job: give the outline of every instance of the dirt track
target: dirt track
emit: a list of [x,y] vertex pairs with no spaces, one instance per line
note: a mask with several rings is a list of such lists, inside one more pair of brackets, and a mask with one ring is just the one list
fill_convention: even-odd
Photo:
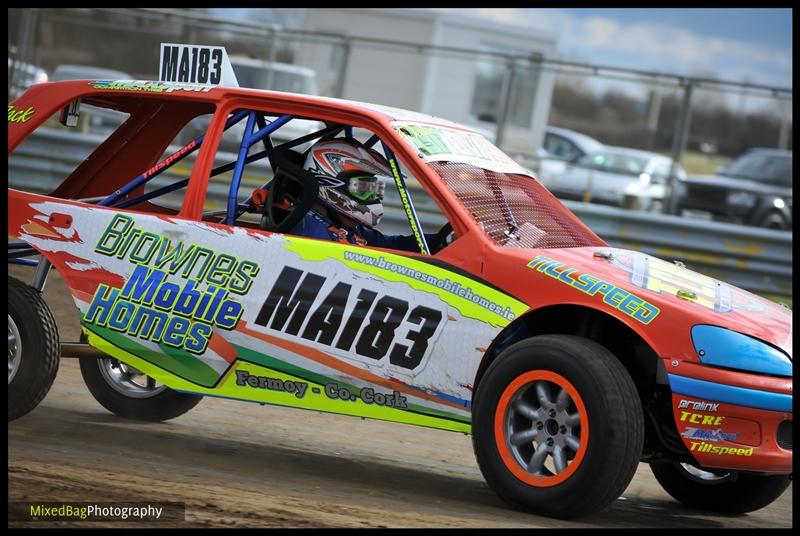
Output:
[[[792,527],[792,487],[773,505],[747,516],[720,517],[684,508],[663,492],[644,464],[622,497],[601,514],[575,521],[561,521],[509,511],[483,481],[473,455],[469,436],[377,421],[208,398],[188,414],[167,423],[154,424],[119,420],[96,403],[83,385],[76,360],[65,359],[51,391],[36,411],[8,425],[9,500],[56,501],[185,501],[187,520],[174,526],[243,527],[678,527],[707,528],[740,527]],[[78,328],[73,305],[58,277],[49,279],[45,297],[56,313],[63,341],[77,341]],[[28,526],[103,526],[101,522],[17,523]],[[29,282],[31,270],[13,269],[11,273]],[[115,522],[107,526],[143,526],[136,522]]]

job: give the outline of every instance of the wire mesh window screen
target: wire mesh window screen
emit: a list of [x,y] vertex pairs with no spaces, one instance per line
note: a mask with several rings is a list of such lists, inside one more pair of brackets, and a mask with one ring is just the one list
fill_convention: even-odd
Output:
[[498,244],[508,247],[533,248],[562,248],[592,246],[606,246],[605,242],[590,230],[544,187],[536,180],[525,175],[498,173],[470,165],[450,162],[435,162],[430,164],[486,233]]

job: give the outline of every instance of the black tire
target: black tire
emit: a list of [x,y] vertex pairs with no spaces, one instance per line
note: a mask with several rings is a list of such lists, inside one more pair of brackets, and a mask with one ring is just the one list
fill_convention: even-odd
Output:
[[778,212],[770,212],[763,217],[760,222],[758,226],[773,229],[782,230],[789,229],[789,226],[786,221],[782,214]]
[[[193,408],[202,400],[203,396],[181,393],[165,387],[159,392],[146,398],[127,396],[111,385],[101,370],[102,366],[107,366],[109,362],[118,363],[118,361],[110,357],[106,359],[86,357],[80,359],[80,368],[83,379],[90,392],[98,403],[112,413],[123,418],[155,422],[169,420],[184,414]],[[86,336],[82,334],[81,340],[86,342]]]
[[[479,385],[473,401],[473,445],[479,466],[489,486],[512,508],[558,518],[570,518],[592,514],[602,510],[622,494],[632,479],[641,456],[644,438],[644,426],[642,409],[635,385],[625,368],[608,350],[593,341],[569,335],[544,335],[521,341],[504,350],[488,368]],[[495,431],[495,415],[499,403],[503,412],[498,418],[504,423],[511,423],[511,414],[504,408],[516,405],[514,390],[501,400],[503,393],[517,384],[538,387],[538,381],[526,383],[528,377],[545,373],[568,381],[584,407],[587,432],[583,429],[583,419],[578,427],[580,449],[572,453],[571,463],[561,471],[552,471],[549,483],[523,481],[514,474],[500,453],[501,445],[507,445],[506,459],[514,462],[512,445],[506,441],[507,432],[497,441]],[[519,463],[512,469],[529,480],[539,480]],[[517,449],[530,448],[525,440]],[[568,406],[579,408],[571,397]],[[540,402],[536,412],[540,412],[544,404]],[[550,425],[551,419],[544,423],[546,430]],[[529,387],[519,387],[518,394]],[[572,417],[581,412],[578,408]]]
[[760,475],[739,473],[734,480],[729,477],[717,480],[705,481],[690,474],[680,464],[673,462],[649,464],[656,479],[665,491],[678,501],[690,507],[719,513],[734,514],[742,514],[760,509],[770,504],[783,494],[791,482],[789,475]]
[[18,334],[21,345],[19,358],[12,378],[9,368],[8,401],[8,421],[12,421],[25,415],[34,409],[48,393],[56,376],[60,358],[60,344],[57,326],[51,311],[43,299],[39,291],[14,278],[8,277],[8,299],[9,335],[12,335],[12,322]]

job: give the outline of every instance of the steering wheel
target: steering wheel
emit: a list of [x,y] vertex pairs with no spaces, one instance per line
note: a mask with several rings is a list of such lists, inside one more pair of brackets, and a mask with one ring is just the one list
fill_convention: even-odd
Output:
[[452,242],[455,238],[452,226],[449,222],[446,222],[434,236],[433,239],[429,245],[430,253],[435,254],[443,249]]
[[[275,149],[271,155],[275,173],[265,204],[260,224],[261,229],[276,232],[286,232],[292,229],[303,217],[313,205],[317,199],[319,186],[316,177],[311,173],[302,168],[303,155],[289,149]],[[287,209],[276,206],[287,199],[292,207]]]

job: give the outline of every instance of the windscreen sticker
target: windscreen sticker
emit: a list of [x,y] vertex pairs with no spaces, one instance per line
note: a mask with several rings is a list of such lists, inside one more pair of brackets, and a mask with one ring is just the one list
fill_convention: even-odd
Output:
[[427,163],[439,161],[449,161],[463,163],[501,173],[528,174],[526,170],[478,133],[462,130],[452,129],[439,126],[402,122],[396,122],[392,125],[404,139],[411,144]]

